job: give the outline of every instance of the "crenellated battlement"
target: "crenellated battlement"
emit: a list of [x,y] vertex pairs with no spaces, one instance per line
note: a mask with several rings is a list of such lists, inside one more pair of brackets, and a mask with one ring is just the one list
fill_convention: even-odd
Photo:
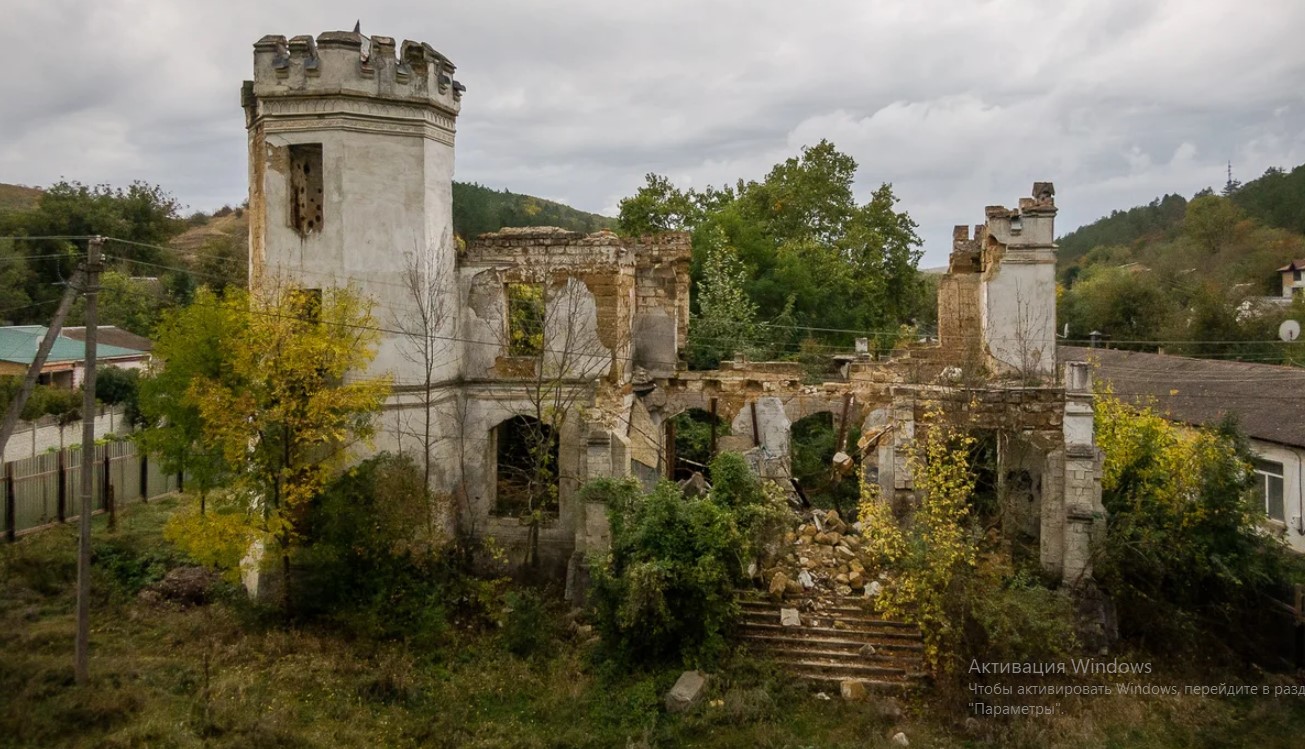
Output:
[[450,116],[457,116],[465,87],[453,78],[455,67],[451,61],[428,44],[407,40],[398,45],[392,37],[366,35],[359,32],[332,31],[317,36],[299,35],[288,39],[281,35],[267,35],[254,44],[254,80],[247,87],[246,107],[261,99],[314,96],[348,96],[434,106]]

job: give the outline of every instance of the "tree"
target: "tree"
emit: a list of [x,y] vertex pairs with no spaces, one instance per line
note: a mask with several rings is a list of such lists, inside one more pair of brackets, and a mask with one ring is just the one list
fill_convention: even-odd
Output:
[[1188,205],[1183,224],[1184,234],[1194,243],[1205,250],[1211,255],[1217,254],[1231,239],[1243,215],[1239,208],[1228,198],[1210,195],[1194,198]]
[[200,289],[191,305],[165,313],[160,324],[152,353],[155,364],[139,385],[139,406],[145,426],[134,438],[144,451],[160,458],[165,471],[185,475],[199,495],[200,513],[204,513],[208,492],[227,482],[230,470],[221,444],[210,440],[199,402],[203,386],[230,377],[230,346],[249,335],[249,315],[236,304],[223,304],[210,290]]
[[932,306],[916,267],[922,254],[915,224],[905,212],[898,211],[891,185],[882,184],[865,204],[858,205],[852,188],[857,166],[854,159],[824,140],[775,166],[762,181],[739,181],[735,187],[678,190],[664,177],[652,173],[637,194],[622,201],[621,229],[630,235],[672,229],[693,231],[695,307],[700,313],[708,265],[718,247],[729,246],[738,262],[746,296],[756,307],[756,320],[770,324],[769,347],[781,351],[808,337],[808,348],[846,347],[863,334],[875,338],[881,351],[896,343],[900,325],[925,317],[919,310]]
[[711,236],[714,243],[707,255],[702,279],[699,286],[697,311],[692,320],[688,345],[690,365],[701,370],[713,368],[735,352],[751,353],[758,348],[760,330],[758,325],[756,305],[748,298],[743,286],[746,279],[746,272],[723,233],[717,229]]
[[908,455],[908,465],[921,501],[910,520],[899,524],[876,484],[863,483],[859,516],[870,551],[891,575],[877,602],[886,614],[916,622],[924,634],[926,659],[936,668],[948,669],[963,618],[956,612],[956,605],[967,597],[961,593],[976,562],[978,545],[970,526],[970,499],[975,487],[975,474],[971,471],[969,455],[976,439],[942,419],[942,411],[934,407],[927,414],[928,425]]
[[232,470],[237,487],[245,492],[260,514],[261,529],[280,549],[285,581],[282,594],[288,611],[290,551],[302,539],[301,526],[309,505],[346,461],[348,447],[373,433],[373,420],[389,390],[388,378],[363,377],[358,374],[374,358],[379,337],[369,302],[351,288],[312,290],[287,287],[261,291],[249,296],[229,293],[220,305],[242,328],[242,336],[221,340],[220,376],[197,376],[186,392],[197,405],[205,439],[219,448]]
[[1134,348],[1145,347],[1145,342],[1158,340],[1168,320],[1178,310],[1173,293],[1160,287],[1153,272],[1136,272],[1126,268],[1095,266],[1082,274],[1065,296],[1065,321],[1069,323],[1072,338],[1084,339],[1092,330],[1107,334],[1121,346]]
[[[404,280],[408,303],[396,317],[395,323],[404,334],[401,344],[401,350],[405,358],[419,368],[418,401],[421,407],[420,424],[414,432],[420,446],[419,466],[423,477],[427,532],[434,538],[437,511],[430,488],[435,458],[434,452],[439,436],[433,422],[437,401],[437,372],[440,365],[448,360],[455,340],[451,334],[452,311],[449,307],[449,300],[456,299],[456,289],[445,267],[437,262],[438,254],[430,252],[409,252]],[[441,244],[451,242],[451,235],[444,234]]]
[[0,213],[0,234],[24,237],[13,242],[15,252],[32,258],[26,264],[29,272],[23,280],[23,292],[36,305],[14,313],[16,322],[40,322],[49,311],[39,306],[56,301],[62,292],[60,285],[71,276],[76,260],[84,255],[78,240],[36,238],[101,235],[127,241],[112,246],[113,254],[129,262],[127,275],[140,271],[139,262],[161,265],[175,265],[169,253],[159,247],[184,228],[177,201],[160,187],[136,181],[123,189],[106,185],[88,186],[77,182],[62,181],[45,189],[34,209]]

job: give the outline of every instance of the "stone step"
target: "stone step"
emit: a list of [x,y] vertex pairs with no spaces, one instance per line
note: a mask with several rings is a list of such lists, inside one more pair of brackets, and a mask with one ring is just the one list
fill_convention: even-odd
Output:
[[[874,680],[858,679],[867,690],[873,692],[906,692],[924,685],[928,678],[926,674],[917,674],[898,680],[892,680],[878,679]],[[839,690],[841,683],[847,679],[841,676],[833,676],[816,672],[804,671],[789,672],[796,678],[809,683],[813,688]]]
[[830,661],[823,660],[786,657],[774,657],[773,660],[789,671],[799,671],[851,678],[905,679],[910,674],[919,670],[900,667]]
[[873,664],[886,666],[907,668],[919,665],[923,662],[918,650],[898,650],[886,645],[882,651],[877,646],[875,655],[862,655],[859,650],[843,649],[836,647],[809,647],[804,641],[790,642],[750,642],[756,652],[768,655],[843,662]]
[[831,638],[837,640],[854,640],[860,644],[882,640],[887,641],[916,642],[922,641],[922,635],[917,631],[894,630],[888,631],[867,631],[850,627],[845,629],[839,628],[806,625],[791,627],[783,626],[777,622],[769,623],[750,622],[746,621],[741,624],[745,633],[754,633],[787,634],[793,636],[824,638]]
[[777,618],[780,608],[798,608],[803,617],[812,616],[831,619],[836,618],[848,621],[862,621],[892,628],[914,630],[915,626],[909,623],[883,619],[866,607],[847,605],[822,606],[814,610],[804,609],[797,600],[790,603],[778,604],[771,601],[741,601],[743,616],[748,617],[772,612]]
[[[821,612],[799,612],[800,620],[807,626],[816,626],[832,628],[835,621],[841,621],[851,629],[863,632],[915,632],[917,628],[902,623],[885,620],[863,615],[832,615]],[[745,611],[741,618],[742,623],[770,624],[780,622],[781,616],[779,609]]]
[[811,635],[802,636],[792,634],[793,628],[785,628],[775,627],[776,630],[788,630],[788,632],[776,631],[765,631],[745,633],[743,637],[745,641],[762,645],[774,643],[806,647],[850,649],[856,651],[866,644],[872,644],[880,653],[915,652],[923,652],[922,642],[902,641],[878,641],[869,638],[861,639],[851,639],[843,637],[830,637]]

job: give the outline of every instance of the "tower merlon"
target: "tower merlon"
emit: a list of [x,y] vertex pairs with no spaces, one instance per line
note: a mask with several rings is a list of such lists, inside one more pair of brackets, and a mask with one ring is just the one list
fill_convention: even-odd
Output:
[[459,112],[464,86],[452,77],[456,69],[450,60],[426,43],[407,40],[397,47],[393,37],[369,36],[357,32],[333,31],[316,36],[301,35],[288,39],[281,35],[267,35],[254,44],[254,76],[251,93],[255,99],[278,97],[328,96],[332,95],[364,97],[433,106],[454,117]]

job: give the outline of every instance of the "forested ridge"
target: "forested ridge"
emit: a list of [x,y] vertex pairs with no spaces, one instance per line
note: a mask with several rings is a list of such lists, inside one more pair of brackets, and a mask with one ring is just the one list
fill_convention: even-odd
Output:
[[1058,319],[1070,342],[1086,340],[1093,331],[1103,334],[1112,346],[1204,357],[1280,363],[1302,363],[1299,347],[1277,342],[1277,329],[1283,320],[1305,318],[1304,300],[1283,298],[1280,268],[1305,256],[1305,166],[1288,171],[1273,168],[1249,183],[1227,182],[1219,193],[1206,188],[1189,199],[1170,193],[1146,205],[1118,211],[1059,238],[1058,275],[1062,285]]

